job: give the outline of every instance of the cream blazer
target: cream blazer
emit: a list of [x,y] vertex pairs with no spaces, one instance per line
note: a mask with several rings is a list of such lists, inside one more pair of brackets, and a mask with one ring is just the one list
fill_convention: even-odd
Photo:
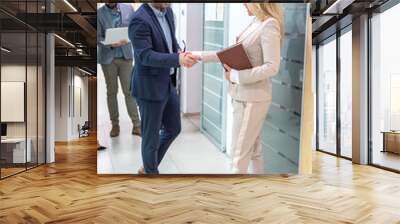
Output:
[[[253,68],[251,69],[236,71],[233,70],[231,75],[233,83],[229,83],[229,93],[232,98],[239,101],[252,102],[257,102],[270,101],[272,97],[271,77],[278,73],[280,64],[281,36],[280,27],[277,20],[273,18],[269,18],[264,21],[254,20],[237,38],[237,42],[241,42],[248,56]],[[220,62],[215,52],[202,52],[202,59],[204,63],[211,62]]]

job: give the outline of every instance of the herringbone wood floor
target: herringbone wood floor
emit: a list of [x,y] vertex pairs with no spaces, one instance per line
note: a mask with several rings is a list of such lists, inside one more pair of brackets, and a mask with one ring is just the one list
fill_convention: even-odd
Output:
[[238,176],[234,177],[224,176],[167,176],[156,178],[129,176],[97,176],[96,171],[96,142],[94,138],[88,138],[79,142],[57,145],[57,163],[40,167],[10,178],[0,181],[0,223],[155,223],[326,223],[400,223],[400,175],[384,171],[373,167],[353,165],[348,161],[320,153],[314,154],[314,174],[309,176],[266,176],[260,177]]

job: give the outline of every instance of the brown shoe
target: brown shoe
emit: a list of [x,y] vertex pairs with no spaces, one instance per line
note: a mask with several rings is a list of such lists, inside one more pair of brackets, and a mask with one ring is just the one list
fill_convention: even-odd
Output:
[[139,127],[134,127],[132,130],[132,135],[134,135],[141,136],[141,128]]
[[141,166],[138,171],[138,175],[145,175],[146,174],[143,166]]
[[110,137],[115,137],[119,136],[120,132],[120,128],[119,125],[113,125],[111,130],[110,133]]

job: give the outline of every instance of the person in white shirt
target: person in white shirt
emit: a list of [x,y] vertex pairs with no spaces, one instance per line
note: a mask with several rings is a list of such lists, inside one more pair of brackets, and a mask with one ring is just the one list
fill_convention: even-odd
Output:
[[[252,64],[253,68],[239,71],[233,70],[228,66],[224,65],[226,71],[224,75],[229,84],[229,93],[232,99],[233,113],[232,140],[232,169],[233,173],[242,174],[248,173],[250,162],[252,163],[252,169],[251,173],[260,174],[264,173],[264,165],[261,141],[261,135],[262,127],[270,106],[272,98],[271,83],[271,77],[278,73],[280,65],[280,57],[281,45],[283,34],[283,14],[280,5],[276,3],[244,3],[250,17],[255,16],[254,20],[237,38],[237,42],[242,44]],[[203,63],[212,62],[220,62],[215,52],[201,52],[201,56]]]

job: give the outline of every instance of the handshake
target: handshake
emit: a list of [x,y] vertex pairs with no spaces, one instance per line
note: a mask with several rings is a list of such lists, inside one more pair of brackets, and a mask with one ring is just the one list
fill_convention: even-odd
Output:
[[183,52],[179,54],[179,61],[180,65],[186,67],[186,68],[190,68],[194,65],[198,63],[198,62],[202,60],[201,56],[199,55],[192,54],[191,52]]

